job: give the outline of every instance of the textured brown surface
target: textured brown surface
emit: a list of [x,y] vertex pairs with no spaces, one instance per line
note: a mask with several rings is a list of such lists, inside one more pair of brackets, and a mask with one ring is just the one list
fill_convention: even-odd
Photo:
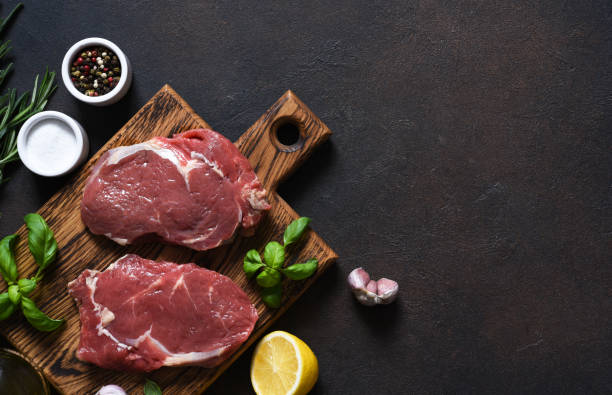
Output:
[[[608,0],[387,0],[346,0],[120,1],[88,2],[69,0],[60,2],[29,1],[6,37],[12,40],[15,70],[7,84],[23,90],[30,88],[33,74],[59,65],[66,50],[80,38],[98,34],[116,42],[129,55],[135,70],[133,87],[121,102],[108,108],[94,108],[75,101],[62,86],[51,100],[48,108],[65,112],[82,122],[96,151],[167,81],[215,128],[234,141],[283,93],[290,87],[335,133],[291,178],[279,186],[279,193],[298,213],[314,217],[312,226],[342,257],[270,329],[285,329],[309,343],[320,361],[320,377],[311,394],[454,394],[459,393],[520,394],[612,393],[612,84],[612,2]],[[20,165],[10,168],[11,182],[0,189],[1,234],[14,233],[25,214],[36,209],[69,180],[39,178]],[[355,303],[344,281],[351,269],[362,264],[373,276],[397,279],[401,288],[398,300],[387,308],[369,309]],[[207,394],[249,394],[250,348],[208,389]]]
[[[287,262],[298,261],[302,262],[312,257],[319,259],[319,268],[313,277],[303,281],[284,284],[283,304],[280,309],[269,309],[260,301],[258,285],[247,280],[242,270],[242,258],[251,247],[262,251],[268,240],[281,240],[284,229],[297,215],[275,192],[278,183],[299,166],[331,133],[290,90],[278,100],[235,144],[248,159],[266,188],[272,208],[260,224],[254,237],[246,238],[239,237],[229,245],[202,253],[185,248],[152,243],[135,246],[122,247],[101,236],[96,236],[87,231],[80,218],[80,202],[84,184],[91,168],[102,154],[110,148],[138,143],[158,135],[167,136],[193,128],[209,127],[169,86],[165,86],[90,160],[68,185],[52,197],[39,211],[54,231],[60,252],[53,271],[46,275],[44,281],[33,295],[40,308],[52,317],[63,317],[66,321],[65,326],[52,334],[36,332],[21,318],[2,325],[0,331],[19,350],[31,359],[58,390],[67,394],[94,393],[102,383],[115,383],[131,393],[138,393],[143,379],[137,375],[104,370],[76,359],[80,331],[79,316],[75,303],[68,294],[66,285],[85,269],[104,270],[108,265],[127,253],[134,253],[146,258],[164,260],[180,263],[193,262],[226,275],[246,291],[258,310],[259,318],[250,337],[233,356],[219,367],[211,369],[195,368],[163,368],[148,375],[156,381],[166,394],[198,393],[207,387],[295,301],[336,259],[336,255],[316,233],[309,231],[295,247],[288,249]],[[300,126],[303,142],[298,150],[280,151],[274,143],[273,129],[278,123],[290,121]],[[33,272],[36,265],[27,250],[27,243],[21,243],[17,253],[22,274]],[[28,239],[23,226],[18,232],[22,240]]]

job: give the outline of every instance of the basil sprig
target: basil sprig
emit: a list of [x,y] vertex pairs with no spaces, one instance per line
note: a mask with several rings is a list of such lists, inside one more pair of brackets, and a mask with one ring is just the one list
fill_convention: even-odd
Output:
[[266,246],[264,250],[264,260],[267,266],[271,268],[277,269],[281,267],[283,263],[285,258],[285,254],[284,247],[279,243],[275,241],[270,241]]
[[21,296],[21,308],[24,315],[30,324],[34,327],[40,331],[44,331],[48,332],[56,329],[65,321],[62,319],[52,319],[45,314],[37,308],[34,302],[26,296]]
[[53,233],[41,216],[35,213],[25,215],[24,220],[29,231],[28,236],[28,244],[31,252],[40,268],[40,271],[44,270],[49,264],[55,260],[58,246]]
[[4,237],[0,242],[0,269],[2,276],[7,284],[12,285],[17,279],[18,273],[15,259],[14,254],[14,248],[18,235],[15,234]]
[[16,307],[10,300],[8,292],[3,292],[5,293],[0,294],[0,320],[4,320],[10,316],[14,311]]
[[289,245],[298,241],[304,233],[311,219],[307,217],[301,217],[291,223],[286,229],[283,236],[283,245],[276,241],[271,241],[265,246],[263,254],[263,261],[258,251],[254,249],[248,251],[243,262],[243,269],[248,279],[256,276],[256,282],[262,287],[261,296],[264,303],[269,307],[276,308],[280,307],[282,296],[282,274],[292,280],[302,280],[312,276],[318,266],[318,260],[313,258],[304,263],[296,263],[287,267],[283,268],[285,257],[285,248]]
[[266,288],[262,288],[261,293],[261,297],[263,302],[268,306],[273,308],[277,308],[281,306],[282,292],[282,284],[279,282],[278,284],[272,287]]
[[252,278],[257,272],[261,268],[265,266],[257,250],[253,249],[248,251],[244,259],[243,265],[243,269],[247,277],[248,278]]
[[292,280],[302,280],[307,278],[311,276],[315,272],[318,265],[318,260],[313,258],[304,263],[298,263],[290,266],[286,268],[282,269],[282,273]]
[[283,236],[283,243],[285,247],[292,243],[296,242],[300,238],[304,232],[309,223],[310,223],[311,219],[307,217],[301,217],[296,220],[292,221],[292,222],[286,229]]
[[9,288],[7,292],[0,294],[0,320],[4,320],[10,317],[19,306],[28,322],[35,328],[41,331],[52,331],[58,328],[64,321],[51,318],[44,314],[28,296],[42,279],[46,268],[54,261],[57,253],[57,243],[51,230],[40,215],[33,213],[25,216],[24,220],[28,229],[28,243],[30,251],[39,267],[37,272],[33,277],[18,279],[18,272],[15,257],[15,244],[18,238],[17,234],[7,236],[0,241],[0,271]]
[[145,384],[143,389],[144,395],[162,395],[162,391],[158,385],[153,381],[149,379],[146,379]]
[[277,269],[270,267],[266,267],[256,278],[258,284],[262,287],[267,288],[272,287],[280,283],[282,279],[281,274]]

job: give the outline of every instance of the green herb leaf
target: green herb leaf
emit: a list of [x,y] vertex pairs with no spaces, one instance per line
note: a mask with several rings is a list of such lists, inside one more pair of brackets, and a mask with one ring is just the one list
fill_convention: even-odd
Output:
[[276,308],[280,307],[282,296],[282,284],[278,283],[277,285],[269,288],[263,288],[261,292],[262,301],[269,307]]
[[[4,80],[9,73],[12,69],[13,63],[9,63],[6,67],[0,71],[0,84],[1,86],[4,81]],[[9,49],[10,51],[10,47],[4,47],[6,46],[4,45],[9,43],[7,42],[0,46],[0,58],[4,57],[4,56]]]
[[17,279],[18,273],[14,253],[14,249],[15,243],[17,239],[17,234],[13,234],[5,237],[0,241],[0,271],[5,281],[10,284],[14,283]]
[[31,279],[23,278],[18,280],[18,282],[19,290],[22,295],[26,295],[26,296],[35,289],[36,285],[37,284],[35,279],[33,278]]
[[12,315],[16,308],[16,307],[10,300],[9,296],[7,292],[3,292],[5,293],[0,294],[0,321],[8,318]]
[[264,260],[267,266],[276,269],[281,267],[284,261],[285,257],[284,247],[279,243],[275,241],[270,241],[266,246],[264,252]]
[[47,103],[50,96],[58,86],[54,84],[55,72],[49,72],[47,69],[39,86],[39,75],[36,75],[32,93],[26,92],[17,98],[16,89],[10,89],[0,97],[0,184],[9,180],[1,175],[5,166],[9,163],[19,160],[17,145],[17,131],[22,124],[31,116],[43,110]]
[[309,223],[310,223],[311,219],[307,217],[301,217],[296,220],[292,221],[286,229],[284,233],[283,240],[285,246],[295,242],[301,237]]
[[286,276],[292,280],[302,280],[307,278],[311,276],[316,270],[318,266],[318,260],[313,258],[304,263],[298,263],[287,267],[281,270]]
[[22,296],[21,301],[22,299],[21,308],[23,313],[26,318],[31,325],[38,330],[43,331],[49,332],[54,330],[58,328],[64,321],[63,319],[56,320],[49,317],[37,308],[34,302],[26,296]]
[[14,285],[9,286],[8,293],[10,301],[15,305],[18,305],[20,301],[21,297],[21,295],[19,291],[19,286],[16,284],[12,284]]
[[23,3],[18,3],[9,14],[6,18],[1,18],[0,21],[0,32],[2,32],[7,24],[18,10],[23,7]]
[[264,265],[259,254],[256,249],[250,249],[247,253],[244,259],[243,265],[243,269],[247,277],[248,278],[252,278],[260,268],[264,266]]
[[262,287],[267,288],[272,287],[280,283],[281,279],[281,274],[278,270],[271,268],[266,267],[256,278],[258,284]]
[[162,391],[158,385],[153,381],[148,379],[147,378],[144,387],[144,395],[162,395]]
[[41,216],[35,213],[25,215],[24,220],[29,230],[28,239],[29,248],[41,270],[44,270],[55,259],[58,248],[53,233]]

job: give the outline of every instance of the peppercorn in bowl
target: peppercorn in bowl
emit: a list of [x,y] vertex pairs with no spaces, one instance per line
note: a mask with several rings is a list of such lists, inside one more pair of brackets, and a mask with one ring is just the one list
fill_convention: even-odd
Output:
[[120,48],[111,41],[101,38],[94,37],[84,39],[74,44],[65,55],[62,64],[62,79],[68,91],[77,99],[96,106],[103,106],[113,104],[122,98],[130,88],[132,77],[131,65],[127,57]]

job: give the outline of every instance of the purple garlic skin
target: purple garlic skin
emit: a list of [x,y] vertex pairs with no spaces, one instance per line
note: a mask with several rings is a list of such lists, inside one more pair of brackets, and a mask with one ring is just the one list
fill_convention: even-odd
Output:
[[370,277],[368,273],[360,267],[360,268],[355,269],[349,274],[348,281],[352,288],[366,288],[366,287],[370,281]]
[[370,280],[367,285],[366,287],[367,291],[374,293],[377,293],[377,282],[373,280]]
[[126,392],[120,387],[116,385],[107,385],[100,388],[100,390],[94,395],[126,395]]
[[387,304],[393,302],[397,296],[399,288],[397,282],[386,278],[382,278],[377,281],[371,280],[369,275],[362,267],[354,269],[349,275],[347,280],[356,298],[360,303],[368,306],[372,306],[378,304]]
[[377,294],[381,300],[380,304],[387,304],[392,302],[396,299],[399,289],[399,285],[394,281],[386,278],[382,278],[377,281]]

